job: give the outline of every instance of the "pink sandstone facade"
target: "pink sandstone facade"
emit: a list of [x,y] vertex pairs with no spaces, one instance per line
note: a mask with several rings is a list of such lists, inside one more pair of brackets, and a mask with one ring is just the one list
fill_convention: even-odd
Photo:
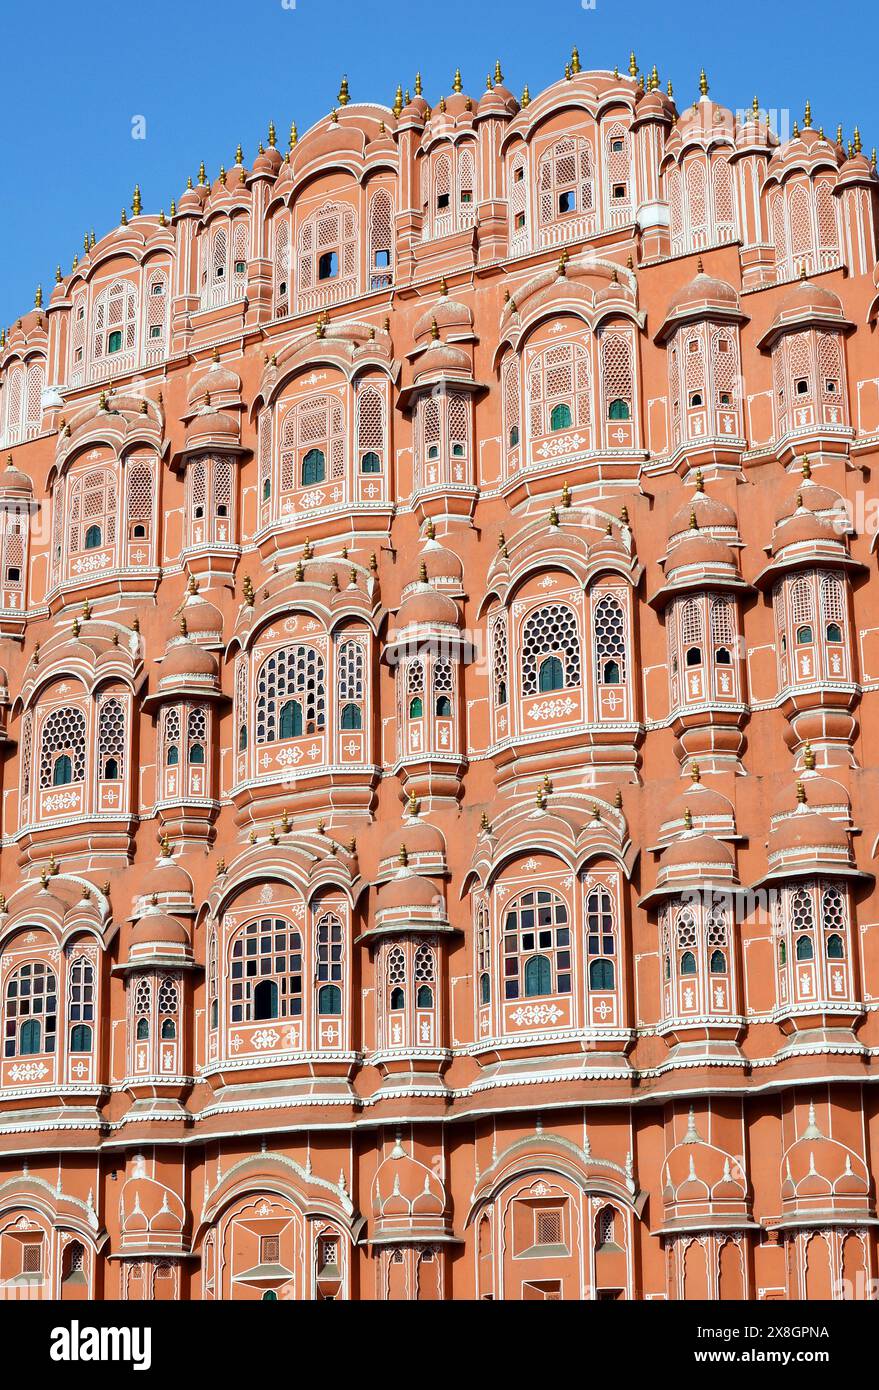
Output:
[[879,625],[870,505],[879,457],[877,175],[861,150],[804,122],[780,143],[757,106],[735,115],[702,94],[678,108],[653,74],[582,71],[576,51],[561,81],[518,102],[497,70],[480,96],[399,94],[392,108],[348,99],[281,154],[273,129],[255,157],[187,187],[165,215],[133,208],[3,335],[0,360],[0,598],[2,785],[0,872],[0,1280],[7,1296],[150,1299],[640,1299],[869,1297],[879,1269],[879,907],[872,864],[879,827]]

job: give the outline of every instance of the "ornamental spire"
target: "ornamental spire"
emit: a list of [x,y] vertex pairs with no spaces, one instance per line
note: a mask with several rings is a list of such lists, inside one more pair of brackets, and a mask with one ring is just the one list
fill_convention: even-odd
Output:
[[456,67],[453,82],[453,93],[460,94],[463,90],[463,86],[461,72],[459,67]]
[[704,67],[700,70],[699,86],[700,98],[706,98],[709,91],[709,86]]
[[350,96],[347,75],[343,74],[340,84],[337,101],[339,106],[344,106],[350,103]]

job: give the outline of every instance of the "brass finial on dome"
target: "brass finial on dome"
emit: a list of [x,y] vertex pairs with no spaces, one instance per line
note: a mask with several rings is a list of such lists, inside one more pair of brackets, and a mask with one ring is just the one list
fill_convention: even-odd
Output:
[[801,461],[801,469],[803,478],[807,480],[811,479],[811,465],[808,456],[804,454]]
[[74,617],[71,629],[73,636],[78,636],[80,632],[80,623],[78,618]]
[[808,98],[805,103],[803,122],[803,129],[809,129],[812,127],[812,113],[810,100]]
[[440,297],[447,297],[449,292],[448,282],[444,274],[440,279],[439,290]]
[[688,805],[684,811],[684,818],[683,816],[685,830],[690,832],[693,828],[693,819],[691,810]]
[[862,150],[862,143],[860,131],[858,126],[855,126],[853,134],[853,142],[852,142],[854,153],[857,155],[861,154]]
[[541,785],[538,789],[536,796],[536,808],[543,811],[546,807],[546,798],[543,787]]
[[804,766],[807,771],[814,771],[816,763],[815,754],[811,744],[807,742],[803,751],[803,758]]
[[414,792],[411,792],[407,804],[407,809],[410,817],[417,818],[418,812],[418,801]]
[[656,64],[654,63],[651,74],[651,89],[654,91],[658,90],[660,85],[660,80]]
[[486,812],[484,810],[481,816],[480,827],[483,832],[487,832],[490,831],[490,823]]
[[181,614],[179,620],[179,629],[182,636],[185,637],[188,635],[188,626],[185,614]]
[[218,859],[215,872],[217,877],[221,877],[226,874],[227,870],[225,859],[221,857]]
[[616,810],[622,810],[623,804],[623,794],[621,788],[618,787],[615,793],[613,805]]
[[757,95],[755,94],[752,99],[751,114],[754,121],[757,122],[760,111],[759,101]]
[[34,300],[34,307],[39,310],[42,306],[43,298],[41,285],[38,284],[36,288]]
[[394,101],[392,107],[393,112],[398,118],[401,113],[403,108],[403,96],[402,85],[398,84],[395,95]]
[[338,574],[334,571],[331,576],[331,587],[335,592],[339,592],[339,585]]
[[572,49],[571,60],[571,72],[576,75],[582,71],[578,48],[575,45]]
[[800,133],[799,125],[798,121],[794,120],[792,130],[792,135],[794,138],[798,138]]
[[294,575],[296,582],[302,582],[304,577],[304,567],[300,559],[295,566]]
[[558,527],[559,523],[559,518],[558,511],[554,505],[550,510],[548,517],[548,520],[550,527]]
[[269,842],[273,845],[278,845],[279,839],[274,824],[271,824],[269,830],[269,836],[268,834]]
[[404,868],[408,866],[409,860],[408,852],[405,844],[401,844],[398,856],[398,863],[401,868]]
[[695,510],[691,508],[689,520],[689,530],[695,530],[699,529]]
[[796,798],[798,805],[806,805],[806,791],[803,782],[798,780],[796,784]]
[[567,273],[566,269],[569,257],[566,248],[563,248],[557,264],[557,273],[560,278],[565,278]]
[[337,100],[339,106],[346,106],[350,101],[350,96],[347,75],[343,74],[341,80]]
[[167,833],[162,835],[160,842],[160,851],[163,858],[167,859],[172,857],[171,844]]
[[693,760],[690,765],[690,772],[691,778],[694,783],[699,783],[701,779],[701,770],[699,764],[696,760]]
[[103,389],[99,395],[99,400],[98,405],[100,410],[104,411],[108,411],[108,401],[107,394]]
[[257,840],[256,829],[251,829],[248,835],[248,842],[251,846],[255,844]]
[[120,225],[127,226],[128,219],[127,218],[127,212],[124,206],[121,211],[120,221]]
[[82,618],[87,621],[91,618],[92,612],[91,601],[87,598],[83,601],[82,608]]
[[244,601],[247,606],[253,606],[255,597],[253,584],[249,575],[244,575],[243,580],[242,589]]
[[414,94],[418,97],[422,96],[423,91],[422,78],[420,70],[416,72],[414,83]]
[[432,318],[431,323],[431,339],[434,341],[438,340],[440,336],[439,330],[436,318]]
[[522,108],[526,108],[530,103],[530,91],[527,83],[523,86],[523,90],[520,104]]
[[598,803],[593,803],[593,811],[592,818],[593,822],[600,823],[602,822],[601,810]]
[[136,615],[132,620],[131,626],[131,630],[135,633],[140,634],[140,620]]
[[435,538],[435,525],[433,519],[429,517],[425,533],[427,541],[433,541]]
[[699,85],[699,91],[702,98],[707,97],[709,90],[709,86],[704,67],[700,70]]
[[268,128],[268,146],[273,149],[276,145],[276,129],[273,120],[270,120]]
[[697,468],[695,475],[695,489],[697,493],[704,493],[704,480],[701,468]]
[[697,259],[697,274],[704,274],[704,266],[703,261],[701,255]]
[[503,75],[500,60],[496,59],[494,70],[494,76],[493,80],[496,85],[499,85],[503,83]]
[[378,562],[376,553],[373,551],[370,555],[369,568],[371,573],[376,574],[378,573]]
[[796,510],[803,510],[803,501],[802,492],[798,492],[796,495]]
[[670,79],[667,84],[667,94],[669,98],[673,100],[674,96],[673,85]]
[[60,264],[56,265],[55,278],[55,284],[61,283],[62,279],[62,273]]
[[630,53],[628,69],[629,75],[633,79],[637,77],[638,73],[638,66],[634,49]]
[[571,489],[566,479],[563,483],[561,498],[561,506],[565,509],[570,508],[571,504]]
[[564,71],[565,78],[568,82],[572,79],[572,74],[571,67],[570,63],[566,63]]
[[206,183],[206,168],[203,159],[200,163],[198,173],[198,184],[203,187]]
[[507,557],[507,549],[506,540],[504,532],[499,532],[498,537],[498,551],[503,557]]
[[628,527],[630,526],[630,520],[627,505],[623,504],[620,511],[620,518],[619,518],[621,526]]
[[463,86],[461,72],[459,67],[456,67],[452,87],[453,93],[460,94],[463,90]]
[[419,582],[422,584],[426,584],[428,579],[426,564],[424,560],[421,560],[419,568]]
[[40,883],[43,890],[47,890],[48,886],[49,878],[48,874],[45,869],[41,871],[39,878]]
[[141,215],[142,209],[142,202],[139,184],[136,183],[133,190],[132,211],[133,215],[137,216]]

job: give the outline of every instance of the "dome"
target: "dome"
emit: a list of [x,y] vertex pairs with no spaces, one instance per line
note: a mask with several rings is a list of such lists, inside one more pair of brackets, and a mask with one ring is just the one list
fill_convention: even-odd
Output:
[[804,802],[798,812],[778,822],[771,831],[769,849],[771,859],[788,851],[797,851],[805,849],[818,849],[844,852],[845,858],[849,858],[849,837],[845,826],[810,808]]
[[687,867],[703,873],[721,870],[728,874],[734,867],[734,856],[731,849],[713,836],[702,833],[686,834],[668,846],[662,853],[662,869],[667,870]]
[[781,522],[773,531],[772,548],[773,555],[777,555],[792,546],[806,547],[830,545],[844,550],[844,543],[840,535],[830,524],[804,508],[799,508],[791,517]]
[[407,855],[410,860],[423,857],[444,858],[446,847],[445,838],[442,832],[428,821],[420,818],[417,814],[410,812],[399,827],[395,827],[386,837],[381,847],[380,862],[386,864],[393,862],[398,865],[401,850],[404,846]]
[[206,441],[226,442],[237,446],[239,441],[239,428],[237,420],[227,413],[212,409],[209,404],[206,408],[202,408],[187,424],[185,434],[185,448],[190,449],[204,445]]
[[792,516],[801,509],[814,513],[833,513],[847,519],[845,512],[845,505],[840,495],[835,489],[815,482],[810,475],[804,475],[798,487],[792,492],[776,507],[775,518],[776,525]]
[[200,681],[216,681],[218,674],[217,662],[212,654],[188,639],[176,639],[168,648],[162,662],[159,682],[161,686],[171,679],[194,678]]
[[158,897],[166,897],[170,896],[192,898],[193,886],[189,873],[173,859],[162,857],[155,866],[144,875],[139,894],[141,898],[150,899],[154,894]]
[[670,539],[692,529],[692,518],[694,514],[698,529],[702,531],[717,529],[729,530],[737,533],[738,523],[737,514],[732,507],[718,499],[708,495],[700,485],[687,502],[673,514],[669,529]]
[[190,946],[189,933],[183,924],[176,918],[159,910],[158,907],[149,907],[133,928],[130,938],[130,947],[158,944],[167,945]]
[[417,381],[429,375],[459,374],[469,378],[471,374],[471,362],[469,353],[465,349],[434,339],[417,361],[413,377]]
[[700,261],[697,275],[674,295],[669,304],[659,335],[660,340],[666,336],[678,323],[688,319],[717,316],[740,319],[744,317],[741,312],[738,295],[734,287],[724,280],[707,274],[702,270]]
[[434,912],[442,903],[442,896],[438,888],[429,880],[404,867],[400,867],[396,875],[380,887],[377,895],[376,908],[378,912],[411,908],[427,908]]
[[668,558],[666,567],[668,574],[685,567],[729,568],[737,572],[737,564],[735,554],[729,546],[720,540],[694,530],[676,545]]
[[7,457],[6,467],[0,474],[0,498],[21,501],[30,501],[33,497],[33,485],[29,476],[14,466],[11,453]]
[[412,589],[401,605],[397,613],[396,624],[398,631],[411,625],[431,625],[458,626],[458,612],[456,603],[447,595],[439,592],[422,578]]
[[[808,765],[800,775],[798,783],[785,785],[776,797],[771,814],[773,820],[797,814],[801,805],[805,804],[811,812],[839,816],[843,815],[848,822],[850,814],[850,800],[846,788],[840,783],[814,770],[813,766]],[[800,799],[800,787],[805,798],[804,803]],[[810,755],[808,763],[813,763]]]
[[783,299],[768,331],[757,345],[762,348],[770,346],[779,333],[802,324],[818,322],[832,326],[837,325],[841,331],[850,327],[845,317],[841,301],[834,292],[807,279],[801,278]]
[[670,831],[684,827],[689,818],[696,829],[703,830],[707,822],[725,822],[730,830],[734,829],[735,822],[733,805],[727,797],[699,780],[694,780],[684,792],[672,798],[665,810],[660,831]]
[[187,636],[193,641],[222,641],[223,629],[223,618],[218,608],[208,600],[201,596],[197,588],[193,586],[189,589],[183,605],[182,615],[185,620]]
[[424,312],[416,322],[414,330],[415,341],[419,342],[432,336],[434,322],[439,330],[446,330],[453,333],[471,335],[473,330],[473,314],[469,307],[451,298],[446,288],[436,303]]

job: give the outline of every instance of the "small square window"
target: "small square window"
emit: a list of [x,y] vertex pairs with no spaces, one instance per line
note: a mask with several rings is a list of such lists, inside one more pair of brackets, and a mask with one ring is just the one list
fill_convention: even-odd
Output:
[[624,147],[622,138],[617,138],[613,140],[612,139],[610,147],[612,153],[622,153]]
[[460,195],[462,204],[471,204],[473,200],[473,195],[471,190],[462,190]]
[[574,190],[569,190],[559,194],[558,199],[558,210],[560,214],[566,214],[576,211],[576,194]]
[[524,168],[520,166],[514,172],[514,182],[521,182],[524,177]]
[[438,194],[437,201],[437,206],[438,210],[443,210],[448,209],[450,202],[450,196],[448,193]]
[[380,249],[375,251],[375,264],[376,268],[387,268],[390,264],[390,251],[386,249]]
[[521,212],[516,214],[515,221],[515,226],[516,230],[522,230],[525,226],[525,214]]
[[831,379],[825,380],[825,392],[828,394],[835,394],[838,390],[838,381]]
[[626,196],[626,184],[624,183],[613,185],[613,198],[616,200],[624,200]]
[[221,265],[215,266],[215,276],[218,280],[224,278],[225,274],[225,266]]
[[235,262],[234,270],[237,275],[245,274],[246,268],[246,262],[240,260]]
[[151,286],[150,293],[154,296],[161,296],[164,292],[164,285],[162,281],[156,281]]
[[795,388],[796,394],[801,395],[808,394],[809,388],[808,379],[798,379],[795,383]]
[[150,329],[149,335],[151,339],[157,339],[162,337],[162,330],[160,325],[152,325]]

